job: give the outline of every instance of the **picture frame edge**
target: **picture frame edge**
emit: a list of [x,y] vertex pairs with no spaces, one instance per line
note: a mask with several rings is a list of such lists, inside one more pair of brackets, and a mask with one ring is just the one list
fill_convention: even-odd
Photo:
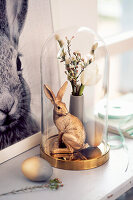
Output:
[[9,160],[10,159],[14,158],[16,156],[21,155],[19,154],[23,153],[28,150],[40,144],[41,143],[41,139],[42,135],[41,132],[39,132],[22,140],[4,149],[0,151],[0,164],[1,164]]

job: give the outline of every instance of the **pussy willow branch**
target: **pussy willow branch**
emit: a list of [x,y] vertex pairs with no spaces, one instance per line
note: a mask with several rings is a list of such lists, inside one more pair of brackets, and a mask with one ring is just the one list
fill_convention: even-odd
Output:
[[67,40],[67,45],[69,57],[71,58],[71,51],[70,47],[71,45],[69,40]]
[[59,62],[64,62],[65,66],[65,74],[66,74],[68,79],[71,83],[72,89],[72,94],[76,96],[82,95],[83,93],[84,88],[82,84],[83,83],[77,83],[79,82],[79,78],[82,73],[85,69],[89,65],[93,62],[95,61],[95,51],[98,45],[98,43],[97,42],[92,45],[91,49],[89,55],[90,53],[90,58],[87,59],[87,61],[82,57],[80,52],[76,51],[72,52],[71,49],[71,41],[72,41],[74,37],[73,35],[71,39],[67,39],[69,38],[65,37],[67,43],[66,52],[64,49],[64,42],[60,39],[59,35],[56,35],[55,38],[59,44],[59,45],[61,49],[59,50],[63,52],[60,52],[60,56],[58,57],[57,58],[61,61]]
[[23,192],[32,192],[38,190],[36,189],[41,189],[43,190],[47,188],[50,188],[52,190],[56,190],[60,187],[63,187],[63,185],[61,181],[57,178],[53,179],[51,179],[48,184],[34,185],[36,186],[27,187],[16,190],[12,190],[12,191],[0,194],[0,198],[1,196],[5,196],[11,194],[17,194]]

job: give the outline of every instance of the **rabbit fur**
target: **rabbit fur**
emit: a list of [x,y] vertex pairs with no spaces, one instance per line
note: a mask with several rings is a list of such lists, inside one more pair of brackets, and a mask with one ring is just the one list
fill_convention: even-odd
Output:
[[[69,152],[73,153],[75,151],[88,147],[87,143],[86,145],[85,142],[85,137],[86,137],[84,128],[82,123],[78,118],[73,115],[69,113],[66,107],[66,104],[62,102],[62,99],[68,83],[67,84],[67,80],[60,89],[57,94],[57,96],[56,98],[52,90],[46,85],[44,85],[44,90],[45,94],[50,101],[51,101],[54,106],[53,115],[53,119],[56,126],[58,130],[59,134],[59,148],[63,142],[64,143]],[[58,151],[58,150],[53,153],[57,153],[61,152],[61,151]],[[63,150],[62,149],[62,154],[63,152],[67,152]]]
[[23,27],[25,20],[28,7],[28,0],[0,0],[0,60],[0,149],[3,149],[8,146],[13,144],[35,133],[40,129],[37,123],[33,118],[31,114],[30,105],[31,97],[30,90],[28,85],[24,79],[22,73],[21,62],[18,50],[19,37]]

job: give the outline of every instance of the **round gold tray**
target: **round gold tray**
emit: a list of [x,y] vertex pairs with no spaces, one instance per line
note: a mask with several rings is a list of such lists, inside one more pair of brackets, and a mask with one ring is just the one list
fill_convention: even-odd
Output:
[[68,170],[85,170],[93,168],[95,168],[102,165],[108,161],[109,157],[109,145],[105,145],[104,141],[102,144],[104,149],[105,148],[106,149],[106,153],[102,153],[102,151],[97,147],[88,147],[88,148],[72,154],[65,153],[63,154],[56,154],[52,155],[50,152],[52,147],[53,147],[53,143],[57,140],[57,136],[55,137],[53,137],[49,138],[46,146],[48,145],[49,147],[48,152],[46,147],[45,146],[46,150],[45,153],[41,145],[40,149],[40,153],[41,157],[48,161],[52,166],[58,168]]

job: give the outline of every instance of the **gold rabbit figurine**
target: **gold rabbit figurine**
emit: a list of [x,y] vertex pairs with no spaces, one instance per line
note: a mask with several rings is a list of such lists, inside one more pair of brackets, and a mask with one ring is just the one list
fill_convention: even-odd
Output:
[[[53,149],[52,153],[54,154],[59,153],[74,153],[74,152],[88,147],[88,144],[85,144],[85,138],[86,136],[84,128],[82,123],[78,118],[73,115],[69,113],[64,102],[62,102],[62,99],[66,89],[68,82],[66,81],[59,90],[56,97],[55,96],[54,92],[46,85],[44,85],[44,90],[45,94],[50,101],[51,101],[54,106],[53,115],[53,119],[56,126],[58,130],[59,137],[58,140],[59,144],[59,148]],[[66,147],[67,148],[60,148],[60,144],[61,144],[64,143]]]

